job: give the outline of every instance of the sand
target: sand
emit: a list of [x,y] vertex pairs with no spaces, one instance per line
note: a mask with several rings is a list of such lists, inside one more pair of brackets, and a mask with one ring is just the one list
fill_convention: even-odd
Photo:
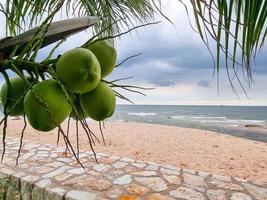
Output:
[[[253,181],[267,183],[267,144],[259,142],[240,138],[228,135],[216,133],[210,131],[159,125],[135,123],[127,123],[107,122],[105,126],[104,132],[107,145],[97,144],[94,149],[98,152],[107,152],[117,156],[127,156],[135,159],[152,161],[162,163],[172,164],[179,167],[205,171],[222,175],[233,176],[242,178]],[[47,143],[56,144],[57,130],[52,131],[48,133],[44,133],[34,130],[28,126],[25,133],[25,139]],[[9,137],[19,137],[23,124],[23,120],[9,120],[7,133]],[[80,130],[80,148],[86,150],[90,150],[85,133]],[[76,144],[75,135],[75,123],[73,120],[71,124],[70,138],[74,145]],[[101,138],[97,123],[89,123],[92,130]],[[63,144],[61,137],[61,144]]]

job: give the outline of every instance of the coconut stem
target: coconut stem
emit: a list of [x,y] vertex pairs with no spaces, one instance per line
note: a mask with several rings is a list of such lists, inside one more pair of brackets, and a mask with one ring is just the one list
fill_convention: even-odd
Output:
[[26,129],[27,125],[25,114],[24,112],[23,118],[24,122],[24,126],[21,132],[20,143],[20,144],[17,157],[16,158],[16,165],[15,166],[19,165],[18,164],[19,159],[21,152],[23,141],[25,129]]

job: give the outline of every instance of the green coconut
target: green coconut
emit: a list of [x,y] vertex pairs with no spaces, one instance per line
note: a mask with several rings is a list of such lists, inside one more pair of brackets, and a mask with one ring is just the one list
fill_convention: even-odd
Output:
[[101,121],[107,118],[112,116],[115,110],[116,102],[116,100],[114,92],[106,83],[102,82],[100,82],[100,84],[93,91],[85,93],[80,95],[80,102],[81,108],[85,111],[88,116],[97,121]]
[[88,49],[94,53],[98,60],[100,64],[101,68],[101,77],[105,77],[110,74],[113,70],[115,66],[117,57],[117,53],[115,48],[106,41],[102,40],[102,41],[93,42],[87,46]]
[[83,48],[76,48],[66,52],[62,55],[57,63],[56,68],[56,72],[59,78],[68,90],[74,93],[84,93],[92,90],[99,84],[101,76],[101,70],[100,65],[96,57],[90,50]]
[[[24,99],[24,107],[25,113],[29,122],[34,129],[45,132],[53,129],[63,122],[69,115],[71,111],[72,107],[68,102],[64,93],[61,88],[55,80],[51,79],[40,82],[33,86],[33,89],[28,91]],[[40,99],[43,103],[39,102]]]
[[[20,77],[17,77],[10,79],[10,90],[8,91],[7,83],[4,83],[1,89],[1,101],[6,110],[7,113],[11,116],[18,116],[23,114],[24,112],[23,102],[24,98],[24,94],[27,88],[26,84],[23,79],[20,78]],[[9,94],[9,98],[8,96]]]

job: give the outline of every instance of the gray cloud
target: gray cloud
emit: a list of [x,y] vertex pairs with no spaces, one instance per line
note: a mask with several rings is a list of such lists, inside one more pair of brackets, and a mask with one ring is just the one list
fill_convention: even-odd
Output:
[[199,82],[198,80],[198,85],[204,87],[209,87],[210,86],[210,82],[206,80],[200,80]]

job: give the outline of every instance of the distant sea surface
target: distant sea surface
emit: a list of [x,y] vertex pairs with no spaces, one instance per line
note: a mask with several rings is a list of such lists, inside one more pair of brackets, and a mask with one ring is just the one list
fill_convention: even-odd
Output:
[[[188,106],[166,105],[118,105],[115,114],[108,121],[135,122],[169,125],[180,127],[184,127],[208,130],[232,135],[244,138],[260,141],[267,142],[267,106]],[[247,128],[246,125],[255,125],[260,126],[255,128]]]

